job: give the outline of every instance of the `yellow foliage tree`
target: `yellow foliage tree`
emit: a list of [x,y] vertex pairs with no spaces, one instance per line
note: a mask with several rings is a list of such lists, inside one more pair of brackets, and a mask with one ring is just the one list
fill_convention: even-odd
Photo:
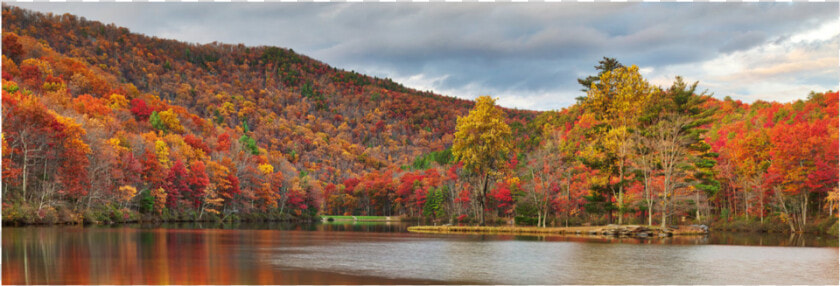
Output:
[[112,109],[123,109],[128,107],[129,102],[125,97],[125,96],[118,94],[111,94],[108,100],[108,106]]
[[155,152],[160,163],[164,166],[169,167],[169,149],[167,144],[163,141],[159,139],[155,141]]
[[125,185],[118,188],[116,196],[117,196],[117,199],[120,203],[125,204],[128,202],[136,195],[137,191],[135,187],[127,185]]
[[176,133],[183,133],[184,129],[181,124],[176,113],[170,109],[160,112],[158,115],[161,121],[167,128],[169,130]]
[[273,173],[274,171],[274,169],[272,165],[270,164],[264,163],[266,164],[260,164],[258,167],[258,168],[264,175],[268,175]]
[[219,110],[221,115],[227,117],[231,114],[235,112],[235,108],[233,103],[229,102],[224,102]]
[[829,217],[833,216],[832,215],[836,216],[837,215],[838,203],[840,200],[840,195],[838,192],[838,188],[836,187],[831,191],[830,191],[825,199],[825,206],[827,210],[828,208],[829,213]]
[[218,215],[220,214],[219,208],[220,210],[223,206],[224,199],[218,195],[217,188],[216,184],[211,183],[207,187],[204,194],[203,199],[204,204],[202,210],[202,212],[199,217],[205,212],[212,213]]
[[623,67],[604,72],[600,77],[600,83],[591,85],[584,103],[587,111],[592,113],[596,118],[609,126],[604,135],[600,136],[602,146],[610,153],[615,155],[616,160],[612,167],[617,167],[619,180],[617,193],[616,197],[620,212],[618,223],[622,225],[624,194],[624,182],[625,166],[631,152],[632,138],[630,130],[637,125],[638,120],[656,89],[642,77],[637,66],[633,65],[629,67]]
[[127,147],[128,143],[124,141],[122,137],[116,136],[115,137],[108,139],[107,142],[113,149],[119,152],[124,152],[129,151],[131,150]]
[[495,106],[495,99],[488,96],[481,96],[476,99],[475,108],[466,116],[458,117],[455,135],[452,148],[452,152],[456,159],[464,163],[465,168],[472,170],[479,178],[478,191],[475,195],[478,199],[481,211],[480,225],[485,225],[484,210],[489,180],[498,173],[498,169],[503,166],[506,158],[511,151],[511,129],[504,120],[504,112]]
[[165,206],[166,202],[166,195],[167,197],[166,191],[162,188],[158,188],[151,191],[151,194],[154,199],[154,210],[160,215],[162,211]]

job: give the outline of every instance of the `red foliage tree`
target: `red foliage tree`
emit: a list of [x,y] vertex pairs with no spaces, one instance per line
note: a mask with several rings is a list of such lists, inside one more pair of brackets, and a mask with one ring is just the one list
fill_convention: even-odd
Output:
[[137,119],[143,121],[147,120],[153,111],[153,109],[148,106],[145,100],[138,98],[133,98],[130,103],[130,111],[134,114]]
[[206,143],[200,138],[191,134],[188,134],[183,137],[184,142],[186,143],[195,149],[203,151],[205,154],[209,154],[211,150],[210,149]]
[[220,193],[225,200],[225,205],[232,205],[235,200],[235,196],[241,194],[239,178],[235,175],[231,173],[226,176],[226,179],[230,184],[224,188],[220,190]]
[[495,204],[495,207],[504,214],[507,215],[511,214],[513,210],[514,202],[513,194],[511,189],[512,185],[508,182],[498,182],[493,190],[489,194]]
[[194,208],[199,208],[202,197],[203,199],[205,189],[209,183],[209,179],[206,172],[205,164],[200,161],[194,161],[190,164],[189,173],[187,180],[188,188],[189,191],[183,196],[192,203]]
[[229,134],[227,133],[223,133],[218,136],[217,141],[216,151],[223,152],[230,150],[231,142],[231,138]]
[[142,180],[148,185],[150,189],[156,189],[164,186],[164,179],[166,175],[166,171],[164,166],[161,166],[156,154],[152,151],[148,150],[145,150],[141,159],[140,158],[140,163],[142,167]]
[[20,62],[25,52],[23,49],[22,45],[18,42],[18,38],[16,34],[12,33],[6,33],[2,39],[2,47],[3,55],[5,55],[11,59],[16,62]]
[[169,170],[166,181],[165,189],[167,193],[167,206],[171,208],[177,208],[179,200],[186,194],[192,193],[188,182],[188,174],[184,164],[181,160],[176,160],[172,167]]

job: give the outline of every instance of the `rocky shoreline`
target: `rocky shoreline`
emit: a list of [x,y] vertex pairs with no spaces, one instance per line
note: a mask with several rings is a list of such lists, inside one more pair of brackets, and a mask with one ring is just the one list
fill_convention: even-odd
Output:
[[586,235],[620,237],[650,238],[695,235],[701,236],[709,233],[709,228],[704,225],[699,225],[668,227],[664,228],[654,226],[632,225],[581,226],[577,227],[555,227],[541,228],[537,227],[481,226],[458,226],[444,225],[442,226],[413,226],[408,228],[408,232],[427,233],[485,234],[505,234],[528,235]]

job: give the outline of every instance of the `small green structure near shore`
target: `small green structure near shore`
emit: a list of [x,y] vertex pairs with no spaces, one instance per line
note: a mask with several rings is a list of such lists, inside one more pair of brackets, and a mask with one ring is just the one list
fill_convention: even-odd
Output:
[[322,215],[321,218],[322,222],[347,221],[372,222],[397,222],[401,221],[401,217],[393,216],[349,216],[327,215]]
[[582,235],[615,236],[645,238],[658,237],[668,237],[676,235],[703,235],[708,234],[709,230],[704,226],[682,226],[675,228],[662,228],[655,226],[629,225],[607,225],[605,226],[550,227],[545,228],[535,227],[491,226],[412,226],[408,228],[408,232],[427,233],[479,234],[498,234],[503,235],[507,234],[524,235]]

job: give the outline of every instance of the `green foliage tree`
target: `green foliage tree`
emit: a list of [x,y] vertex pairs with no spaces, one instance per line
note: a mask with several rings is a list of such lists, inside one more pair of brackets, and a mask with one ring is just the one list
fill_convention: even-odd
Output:
[[442,207],[445,201],[444,192],[441,188],[433,188],[429,190],[426,198],[426,202],[423,209],[423,215],[427,217],[437,218],[442,216]]
[[[599,65],[595,66],[595,69],[599,71],[596,76],[589,76],[585,78],[581,79],[577,79],[578,83],[582,85],[583,87],[582,91],[586,93],[590,90],[593,84],[597,85],[600,81],[602,75],[606,72],[612,71],[616,69],[625,67],[618,61],[614,58],[603,57],[602,61],[599,61]],[[585,97],[579,97],[578,99],[579,101],[585,99]]]
[[140,193],[140,210],[142,213],[146,213],[148,214],[153,212],[154,210],[154,198],[151,194],[151,190],[145,189]]
[[167,127],[161,119],[157,111],[153,111],[149,118],[149,122],[152,126],[154,128],[157,130],[165,132],[167,131]]
[[[717,108],[710,108],[704,107],[704,103],[710,99],[711,95],[704,91],[698,94],[696,93],[698,82],[689,85],[678,75],[667,93],[673,101],[675,112],[685,114],[689,122],[686,129],[681,131],[686,138],[693,180],[692,184],[697,191],[695,200],[699,205],[701,192],[708,198],[715,196],[720,189],[720,182],[714,176],[717,154],[711,151],[711,146],[703,139],[708,130],[705,126],[713,121],[712,116],[717,112]],[[696,210],[696,219],[701,219],[700,205]]]
[[313,86],[311,82],[307,82],[301,86],[301,95],[304,97],[308,98],[312,98],[315,94],[315,92]]
[[245,150],[249,151],[252,155],[259,155],[260,153],[258,148],[254,139],[247,135],[242,135],[239,140]]
[[451,148],[448,148],[441,151],[432,152],[416,157],[412,164],[412,169],[417,170],[421,170],[428,169],[431,165],[432,162],[436,162],[438,165],[443,166],[452,162],[453,158]]

